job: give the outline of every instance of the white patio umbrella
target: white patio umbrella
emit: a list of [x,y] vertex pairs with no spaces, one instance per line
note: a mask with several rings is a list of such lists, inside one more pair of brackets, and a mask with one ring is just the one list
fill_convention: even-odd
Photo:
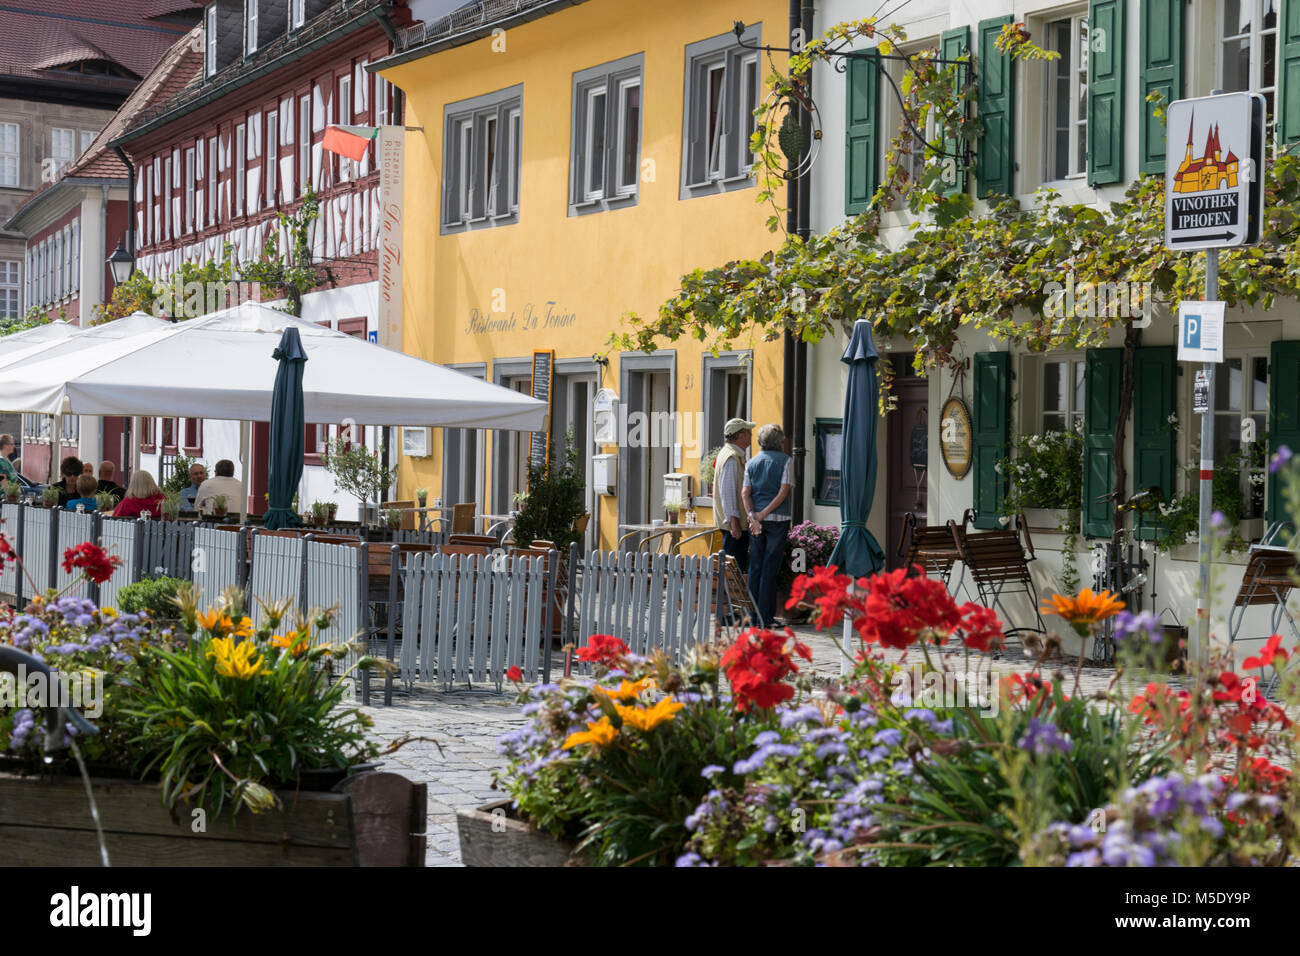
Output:
[[188,417],[242,421],[268,421],[277,363],[272,354],[285,327],[297,326],[307,355],[303,384],[306,422],[388,426],[408,425],[534,431],[544,428],[546,404],[517,392],[317,325],[253,302],[211,315],[179,323],[163,323],[126,337],[102,341],[92,348],[28,363],[0,377],[0,409],[58,414]]
[[0,337],[0,354],[38,343],[60,341],[79,331],[79,327],[67,321],[58,320]]
[[[141,312],[137,312],[123,318],[99,325],[82,328],[61,322],[38,327],[0,339],[0,369],[18,368],[27,364],[63,356],[112,341],[128,338],[143,332],[173,326],[172,322]],[[44,334],[32,336],[39,332]]]

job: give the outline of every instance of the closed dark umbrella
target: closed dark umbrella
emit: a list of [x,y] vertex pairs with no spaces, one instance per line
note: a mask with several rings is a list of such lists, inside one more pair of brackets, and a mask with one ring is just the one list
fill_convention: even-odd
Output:
[[265,516],[265,527],[272,530],[300,525],[300,518],[293,508],[293,499],[302,476],[303,466],[305,421],[304,417],[303,380],[304,364],[307,359],[297,328],[286,328],[272,356],[279,362],[272,399],[269,441],[270,448],[268,490],[268,509]]
[[871,323],[863,318],[855,322],[851,339],[841,359],[849,368],[843,416],[841,458],[841,536],[827,563],[856,578],[872,575],[884,568],[885,559],[883,551],[866,526],[873,502],[878,465],[876,451],[878,411],[877,354],[872,341]]

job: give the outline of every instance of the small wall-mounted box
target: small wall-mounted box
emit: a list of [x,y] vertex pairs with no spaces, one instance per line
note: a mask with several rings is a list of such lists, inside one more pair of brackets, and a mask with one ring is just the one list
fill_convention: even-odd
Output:
[[692,484],[693,476],[685,473],[670,473],[664,475],[664,501],[675,502],[689,508],[692,498]]
[[617,475],[617,454],[613,453],[592,455],[592,484],[594,492],[599,495],[616,495]]
[[402,427],[402,453],[408,457],[421,458],[429,457],[431,453],[431,427]]

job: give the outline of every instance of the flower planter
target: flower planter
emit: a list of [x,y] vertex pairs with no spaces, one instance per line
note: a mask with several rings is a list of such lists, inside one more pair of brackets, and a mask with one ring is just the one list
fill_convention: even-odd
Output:
[[499,801],[474,809],[461,809],[456,812],[462,863],[468,867],[545,867],[582,865],[579,859],[573,856],[573,845],[540,831],[518,818],[509,801]]
[[[286,790],[278,792],[284,808],[254,815],[243,809],[232,821],[228,808],[219,816],[186,807],[168,808],[161,803],[158,784],[91,777],[111,864],[115,866],[424,866],[427,786],[393,773],[365,772],[346,778],[330,791]],[[29,776],[0,772],[0,839],[7,865],[60,866],[101,866],[99,846],[82,780],[76,776]]]
[[1066,526],[1070,515],[1070,509],[1054,509],[1028,508],[1023,511],[1031,530],[1041,530],[1056,531]]

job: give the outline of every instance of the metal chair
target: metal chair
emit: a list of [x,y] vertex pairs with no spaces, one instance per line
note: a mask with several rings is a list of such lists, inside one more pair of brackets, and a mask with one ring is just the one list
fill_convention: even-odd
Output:
[[683,553],[683,549],[694,542],[701,542],[697,546],[701,551],[701,556],[714,554],[722,550],[723,540],[723,530],[718,528],[709,528],[683,538],[674,544],[671,551],[671,555],[678,555]]
[[[1256,547],[1251,549],[1242,581],[1229,614],[1229,641],[1263,639],[1263,634],[1258,638],[1238,638],[1248,608],[1254,606],[1272,606],[1269,632],[1278,634],[1281,621],[1285,619],[1293,635],[1300,643],[1300,632],[1292,615],[1287,612],[1286,604],[1291,592],[1296,586],[1296,576],[1300,571],[1300,560],[1294,552],[1281,548]],[[1265,692],[1270,692],[1278,678],[1276,671]]]

